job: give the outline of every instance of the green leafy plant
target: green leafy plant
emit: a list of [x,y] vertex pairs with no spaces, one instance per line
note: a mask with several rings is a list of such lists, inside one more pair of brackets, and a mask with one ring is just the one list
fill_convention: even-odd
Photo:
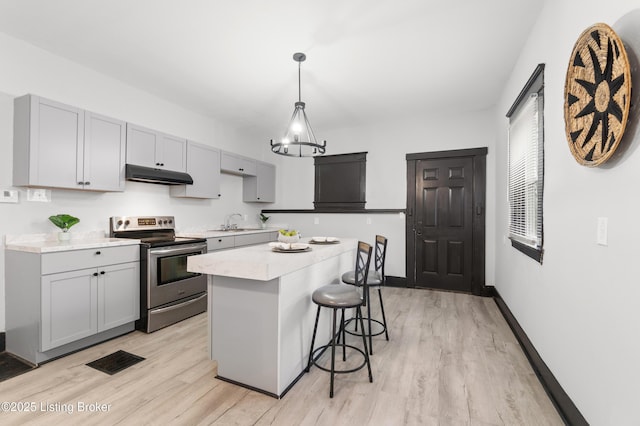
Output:
[[259,216],[260,221],[264,224],[265,223],[269,220],[270,217],[268,216],[266,216],[262,213],[260,213]]
[[49,219],[53,224],[59,228],[64,232],[66,232],[74,225],[81,221],[77,218],[67,214],[59,214],[55,215],[49,217]]

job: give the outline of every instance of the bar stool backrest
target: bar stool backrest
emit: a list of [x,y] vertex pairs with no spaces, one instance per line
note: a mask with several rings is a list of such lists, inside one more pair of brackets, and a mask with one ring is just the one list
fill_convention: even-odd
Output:
[[384,270],[385,266],[385,262],[387,247],[387,238],[380,235],[376,235],[375,250],[375,271],[380,273],[381,278],[384,284],[385,277]]
[[359,241],[356,255],[355,272],[355,285],[362,286],[364,292],[368,291],[366,289],[368,274],[369,269],[372,251],[372,246],[364,242]]

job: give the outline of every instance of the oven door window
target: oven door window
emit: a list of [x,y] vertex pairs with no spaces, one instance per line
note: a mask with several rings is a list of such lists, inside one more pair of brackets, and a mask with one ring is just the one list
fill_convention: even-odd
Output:
[[187,271],[187,256],[203,254],[200,252],[192,252],[194,253],[189,253],[163,257],[158,257],[157,262],[157,286],[163,285],[193,277],[200,276],[201,274]]

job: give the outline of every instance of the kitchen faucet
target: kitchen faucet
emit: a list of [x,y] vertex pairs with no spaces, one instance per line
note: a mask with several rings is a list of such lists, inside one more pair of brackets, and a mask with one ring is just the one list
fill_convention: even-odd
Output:
[[233,214],[226,215],[225,218],[225,223],[223,229],[226,230],[233,229],[237,229],[237,224],[232,225],[230,224],[231,220],[234,216],[238,216],[238,217],[242,218],[242,214],[238,213],[231,213]]

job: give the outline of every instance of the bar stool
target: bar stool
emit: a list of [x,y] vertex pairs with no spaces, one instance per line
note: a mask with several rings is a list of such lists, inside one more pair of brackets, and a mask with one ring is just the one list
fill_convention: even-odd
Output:
[[[388,342],[389,339],[387,325],[382,296],[381,288],[385,283],[385,274],[384,272],[388,238],[376,234],[374,270],[369,272],[366,281],[367,285],[363,288],[364,304],[367,308],[367,312],[368,316],[365,318],[368,323],[368,331],[363,333],[369,337],[369,346],[370,354],[373,355],[373,351],[372,336],[376,336],[385,333],[385,337]],[[377,288],[379,297],[382,318],[382,322],[371,318],[370,288]],[[343,282],[350,285],[361,286],[355,279],[355,275],[354,271],[349,271],[342,275]],[[378,332],[372,333],[372,322],[378,324],[383,328]],[[357,321],[354,328],[355,331],[345,330],[350,334],[361,334],[357,332]],[[354,319],[352,318],[347,321],[347,325]]]
[[[313,302],[318,305],[316,317],[306,372],[309,372],[311,365],[314,364],[322,370],[331,373],[330,382],[330,398],[333,398],[334,390],[334,378],[335,374],[351,373],[361,369],[366,365],[368,369],[369,381],[373,380],[365,335],[362,336],[364,351],[354,346],[345,344],[344,316],[346,308],[356,308],[356,317],[360,322],[361,327],[364,327],[361,308],[364,302],[364,298],[360,294],[357,289],[352,286],[343,284],[329,284],[315,290],[312,295]],[[335,358],[336,336],[342,336],[343,361],[346,361],[346,346],[364,355],[364,362],[355,368],[340,370],[335,370]],[[368,274],[372,250],[369,244],[362,242],[358,242],[355,267],[355,281],[365,288]],[[330,342],[326,345],[320,346],[314,350],[314,346],[318,325],[321,307],[332,308],[332,332]],[[323,351],[331,346],[331,367],[328,369],[316,363],[315,352]],[[342,311],[342,316],[339,329],[336,334],[337,309]]]

